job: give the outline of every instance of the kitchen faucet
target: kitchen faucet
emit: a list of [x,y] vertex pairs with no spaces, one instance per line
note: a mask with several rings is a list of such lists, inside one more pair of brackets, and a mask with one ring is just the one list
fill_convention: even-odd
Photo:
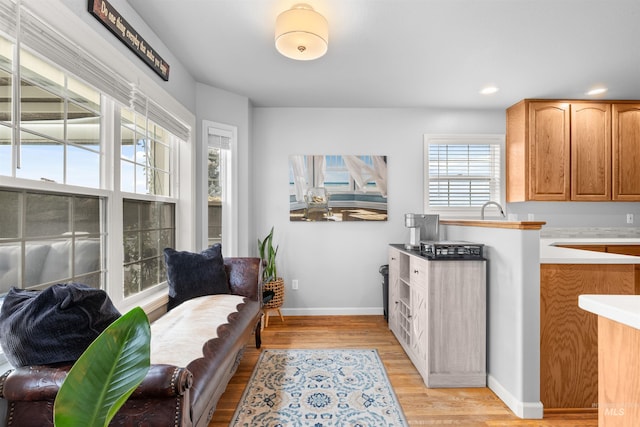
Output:
[[481,220],[485,219],[484,215],[485,209],[488,205],[494,205],[498,208],[500,213],[503,218],[505,217],[505,214],[501,205],[498,203],[494,201],[489,201],[485,203],[484,203],[481,209]]

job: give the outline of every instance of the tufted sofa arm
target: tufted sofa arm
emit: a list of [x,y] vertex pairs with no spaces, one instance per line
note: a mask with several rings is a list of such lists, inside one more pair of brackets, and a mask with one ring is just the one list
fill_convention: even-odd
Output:
[[[34,366],[20,367],[5,373],[0,379],[0,397],[10,400],[21,400],[30,401],[54,399],[71,366],[65,365],[56,367],[44,366]],[[169,365],[152,365],[146,377],[134,392],[130,398],[148,397],[155,398],[183,396],[191,386],[193,381],[192,375],[187,369]]]
[[[183,409],[189,407],[189,392],[193,379],[191,372],[185,368],[168,365],[152,365],[146,377],[131,396],[114,421],[146,418],[154,426],[168,426],[189,425],[189,413]],[[7,426],[36,427],[52,424],[52,407],[57,393],[71,365],[61,366],[35,366],[21,367],[5,373],[0,379],[0,397],[11,402],[7,419]],[[144,407],[154,407],[153,413],[144,414]],[[159,412],[158,408],[166,407],[166,413]],[[128,413],[136,413],[136,418],[128,417]],[[117,424],[121,425],[138,425],[136,424]],[[155,418],[162,420],[156,423]]]

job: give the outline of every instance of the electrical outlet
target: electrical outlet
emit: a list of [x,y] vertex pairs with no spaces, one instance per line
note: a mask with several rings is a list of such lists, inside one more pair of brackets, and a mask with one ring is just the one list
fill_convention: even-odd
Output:
[[627,224],[633,224],[634,220],[634,215],[631,213],[630,213],[626,215],[626,220]]
[[299,283],[297,279],[293,279],[291,283],[293,291],[294,290],[298,290],[299,288]]

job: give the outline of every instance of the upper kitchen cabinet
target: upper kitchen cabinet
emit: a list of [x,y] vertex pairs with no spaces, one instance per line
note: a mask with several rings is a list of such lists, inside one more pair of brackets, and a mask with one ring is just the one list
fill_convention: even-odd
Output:
[[613,200],[628,201],[640,201],[640,195],[640,153],[640,103],[613,104],[613,130],[612,134],[613,158]]
[[524,100],[507,109],[507,128],[506,141],[507,163],[507,201],[608,201],[615,200],[640,201],[640,171],[636,166],[640,160],[640,105],[622,101],[598,101]]
[[561,201],[568,200],[570,195],[570,113],[569,104],[565,102],[524,100],[507,109],[506,152],[507,180],[507,202],[536,200],[541,201]]
[[611,104],[601,103],[571,103],[571,143],[571,200],[580,201],[601,201],[611,200]]

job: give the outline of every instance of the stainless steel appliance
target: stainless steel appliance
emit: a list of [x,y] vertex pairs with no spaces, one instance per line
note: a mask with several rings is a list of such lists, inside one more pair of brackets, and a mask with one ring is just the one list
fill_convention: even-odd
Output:
[[407,213],[405,216],[405,226],[410,229],[410,234],[409,243],[404,244],[406,249],[415,250],[419,250],[421,240],[428,240],[437,241],[439,238],[439,215],[435,214],[419,214]]
[[423,241],[420,242],[420,254],[430,259],[445,260],[480,260],[484,259],[483,252],[484,245],[482,244],[463,241]]

